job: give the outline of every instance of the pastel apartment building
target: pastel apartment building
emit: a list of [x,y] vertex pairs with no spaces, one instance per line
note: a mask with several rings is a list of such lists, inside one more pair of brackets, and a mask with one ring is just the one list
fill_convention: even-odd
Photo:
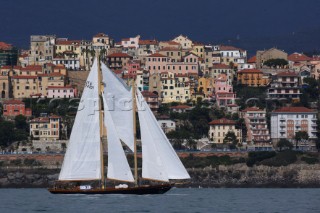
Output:
[[30,135],[34,140],[51,141],[59,140],[60,138],[60,132],[61,116],[52,115],[47,117],[42,117],[36,118],[30,121]]
[[300,78],[298,74],[294,72],[286,71],[284,72],[278,73],[278,74],[274,76],[270,87],[268,90],[268,98],[275,99],[285,98],[286,99],[291,99],[294,101],[299,101],[300,99],[300,95],[302,94],[300,90],[301,83],[300,82]]
[[235,135],[238,141],[238,143],[242,143],[242,141],[241,130],[236,128],[236,122],[232,120],[229,120],[225,118],[221,118],[223,119],[214,120],[209,123],[210,128],[209,129],[208,138],[209,136],[210,141],[215,144],[223,144],[224,139],[228,132],[233,132]]
[[149,106],[150,108],[153,112],[157,112],[157,111],[159,108],[159,100],[158,95],[149,91],[143,91],[141,92],[145,100]]
[[47,98],[73,98],[77,96],[76,89],[69,85],[65,86],[48,86],[47,89]]
[[250,146],[254,146],[257,149],[272,149],[271,140],[266,118],[266,110],[264,109],[260,109],[256,107],[252,107],[246,109],[241,112],[244,119],[247,130],[247,142]]
[[18,115],[22,115],[28,117],[30,117],[32,114],[32,112],[30,108],[25,108],[25,103],[19,100],[6,100],[4,101],[3,102],[3,116],[7,118],[13,118]]
[[230,65],[230,63],[233,63],[235,65],[246,63],[247,58],[247,54],[246,50],[241,49],[236,47],[230,46],[220,46],[220,50],[219,48],[221,59],[221,63],[226,65]]
[[192,49],[192,44],[193,44],[192,40],[191,40],[186,36],[180,35],[178,36],[171,41],[173,41],[179,43],[181,45],[182,49]]
[[133,57],[125,53],[114,53],[107,56],[107,64],[110,69],[115,70],[120,70],[128,66],[129,61],[133,59]]
[[237,74],[238,83],[247,86],[256,87],[267,86],[270,82],[269,76],[264,75],[262,71],[258,69],[245,69],[238,71]]
[[288,139],[293,142],[296,132],[300,131],[304,131],[308,133],[310,139],[313,140],[317,139],[317,111],[303,107],[282,107],[282,108],[275,110],[271,113],[271,138],[274,143],[278,142],[281,139]]
[[216,80],[215,78],[215,93],[216,103],[219,108],[224,108],[228,109],[227,107],[235,104],[236,95],[233,91],[233,86],[229,83],[226,75],[225,74],[221,74]]

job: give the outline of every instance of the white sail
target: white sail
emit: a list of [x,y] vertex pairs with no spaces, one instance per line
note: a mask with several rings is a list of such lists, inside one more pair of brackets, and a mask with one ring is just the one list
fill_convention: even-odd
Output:
[[141,135],[142,151],[142,178],[154,179],[164,181],[168,181],[168,179],[189,179],[190,177],[188,173],[162,130],[149,107],[139,90],[138,91],[137,103]]
[[104,96],[103,95],[104,107],[104,119],[107,131],[108,149],[108,166],[107,177],[110,179],[114,179],[122,181],[133,182],[134,180],[131,170],[126,157],[123,149],[117,132],[114,123]]
[[59,180],[86,180],[101,179],[101,171],[100,152],[101,148],[99,120],[99,102],[98,79],[97,60],[95,60],[88,77],[85,86],[81,99],[71,134],[70,139],[62,167],[59,177]]
[[103,62],[101,66],[103,75],[103,81],[105,85],[104,94],[110,113],[119,136],[122,141],[134,152],[133,122],[132,103],[132,94],[130,90],[121,79],[116,76]]

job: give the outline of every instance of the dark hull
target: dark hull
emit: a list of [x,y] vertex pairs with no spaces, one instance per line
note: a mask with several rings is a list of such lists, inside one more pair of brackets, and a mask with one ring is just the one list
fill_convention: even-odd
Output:
[[151,194],[163,194],[171,189],[173,185],[171,184],[165,184],[161,185],[144,185],[135,187],[121,188],[113,188],[97,189],[81,190],[77,188],[71,189],[63,189],[53,188],[47,189],[53,194],[134,194],[138,195]]

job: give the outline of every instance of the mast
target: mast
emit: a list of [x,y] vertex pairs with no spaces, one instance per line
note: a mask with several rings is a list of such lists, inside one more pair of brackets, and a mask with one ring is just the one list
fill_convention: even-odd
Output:
[[136,131],[136,105],[135,84],[135,80],[133,75],[132,86],[132,90],[133,106],[132,104],[133,112],[133,125],[134,143],[134,175],[135,185],[138,186],[138,174],[137,157],[137,148]]
[[97,57],[98,75],[98,82],[99,100],[99,113],[100,139],[100,153],[101,171],[101,188],[104,189],[105,187],[104,166],[103,147],[103,139],[104,127],[102,105],[101,96],[104,89],[103,86],[102,81],[101,66],[100,61],[100,57],[99,50],[97,50],[96,53]]

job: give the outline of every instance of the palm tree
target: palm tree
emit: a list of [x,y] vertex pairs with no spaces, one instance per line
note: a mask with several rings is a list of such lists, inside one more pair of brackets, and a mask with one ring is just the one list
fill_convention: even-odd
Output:
[[298,147],[298,143],[303,140],[308,140],[309,138],[309,136],[307,132],[303,131],[298,131],[297,133],[296,131],[295,138],[294,136],[296,143],[296,150]]

